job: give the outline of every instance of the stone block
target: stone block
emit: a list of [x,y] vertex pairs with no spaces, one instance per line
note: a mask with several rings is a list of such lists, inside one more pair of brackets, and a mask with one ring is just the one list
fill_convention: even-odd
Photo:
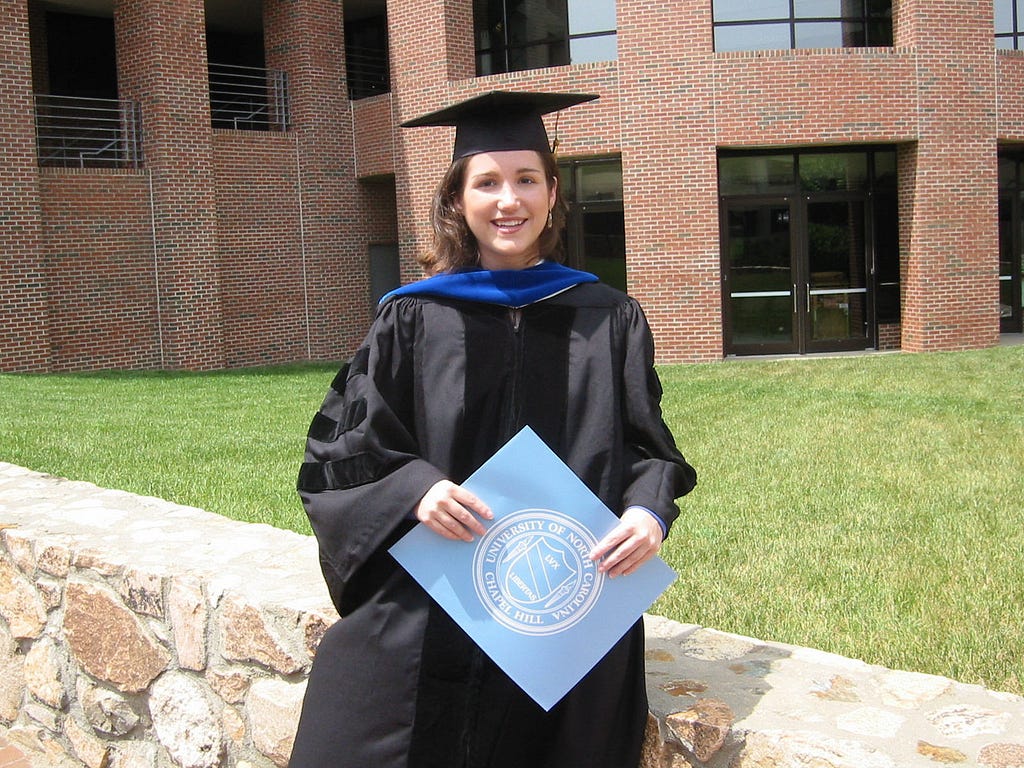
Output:
[[169,665],[171,655],[159,643],[145,625],[120,601],[115,593],[105,586],[79,581],[69,581],[66,591],[66,608],[63,628],[72,652],[82,667],[97,679],[109,683],[122,692],[141,692]]
[[116,692],[95,685],[85,678],[79,678],[76,684],[76,694],[89,725],[95,730],[109,735],[121,737],[130,733],[141,720],[127,698]]
[[66,703],[63,675],[63,659],[55,643],[49,637],[44,637],[32,645],[25,657],[25,681],[27,689],[40,701],[56,709],[62,709]]
[[277,766],[283,768],[287,766],[293,743],[306,687],[306,683],[294,684],[274,679],[263,679],[254,683],[247,698],[246,704],[254,745]]
[[0,556],[0,614],[7,622],[11,635],[18,639],[35,639],[41,635],[46,624],[47,616],[44,604],[36,590],[8,557]]
[[224,751],[224,740],[219,726],[220,720],[219,714],[211,701],[210,697],[196,681],[182,673],[168,672],[159,678],[150,689],[149,706],[153,724],[158,740],[181,768],[215,768],[220,765]]
[[24,656],[19,653],[16,643],[1,622],[0,625],[0,721],[8,723],[13,722],[18,716],[25,688],[24,665]]
[[229,595],[222,602],[219,621],[221,640],[221,653],[226,660],[259,663],[278,673],[287,675],[301,671],[308,663],[299,657],[273,626],[264,612],[238,597]]
[[177,652],[179,666],[185,669],[200,671],[207,667],[207,629],[209,621],[208,610],[201,583],[196,579],[189,577],[177,577],[172,581],[168,596],[168,617],[171,627],[174,646]]
[[120,586],[120,593],[126,604],[135,613],[153,617],[162,618],[164,614],[164,603],[163,594],[164,578],[156,574],[132,568],[128,568],[124,573]]

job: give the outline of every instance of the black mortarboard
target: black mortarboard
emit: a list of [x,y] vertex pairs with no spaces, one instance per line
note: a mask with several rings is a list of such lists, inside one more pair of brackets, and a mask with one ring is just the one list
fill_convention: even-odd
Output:
[[542,119],[543,115],[596,99],[597,95],[566,93],[543,93],[492,91],[403,123],[401,127],[456,126],[453,160],[482,152],[516,150],[552,151]]

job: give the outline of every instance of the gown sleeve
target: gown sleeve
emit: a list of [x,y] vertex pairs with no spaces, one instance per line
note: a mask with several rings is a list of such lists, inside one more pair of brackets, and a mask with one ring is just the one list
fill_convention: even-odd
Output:
[[373,588],[368,572],[388,571],[386,548],[412,525],[411,512],[427,490],[445,474],[420,457],[413,427],[414,356],[412,344],[416,327],[416,301],[394,299],[381,306],[366,339],[348,364],[340,370],[309,428],[304,459],[296,485],[319,545],[321,566],[333,601],[342,616],[352,611]]
[[664,421],[661,409],[662,387],[654,365],[654,345],[651,332],[640,305],[631,299],[623,306],[622,325],[624,456],[623,509],[633,506],[640,506],[654,513],[669,531],[680,512],[674,500],[692,491],[696,484],[696,472],[679,451],[672,435]]

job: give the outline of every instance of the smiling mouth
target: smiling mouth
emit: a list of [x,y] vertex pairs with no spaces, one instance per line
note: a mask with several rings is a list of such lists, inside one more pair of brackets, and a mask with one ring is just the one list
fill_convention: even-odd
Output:
[[517,229],[526,223],[526,219],[509,219],[505,220],[496,220],[492,223],[500,230],[512,230]]

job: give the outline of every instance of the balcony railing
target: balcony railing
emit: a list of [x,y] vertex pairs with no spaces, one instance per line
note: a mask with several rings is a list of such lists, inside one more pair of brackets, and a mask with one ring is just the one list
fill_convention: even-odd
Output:
[[268,131],[287,131],[289,124],[289,110],[287,73],[278,70],[214,63],[210,62],[208,66],[212,124],[214,128]]
[[36,130],[39,165],[51,167],[76,167],[138,168],[143,163],[141,111],[137,103],[125,100],[88,98],[38,94],[35,96]]
[[367,49],[351,46],[346,49],[346,61],[348,85],[348,95],[350,100],[355,100],[390,92],[390,79],[387,52],[374,49]]

